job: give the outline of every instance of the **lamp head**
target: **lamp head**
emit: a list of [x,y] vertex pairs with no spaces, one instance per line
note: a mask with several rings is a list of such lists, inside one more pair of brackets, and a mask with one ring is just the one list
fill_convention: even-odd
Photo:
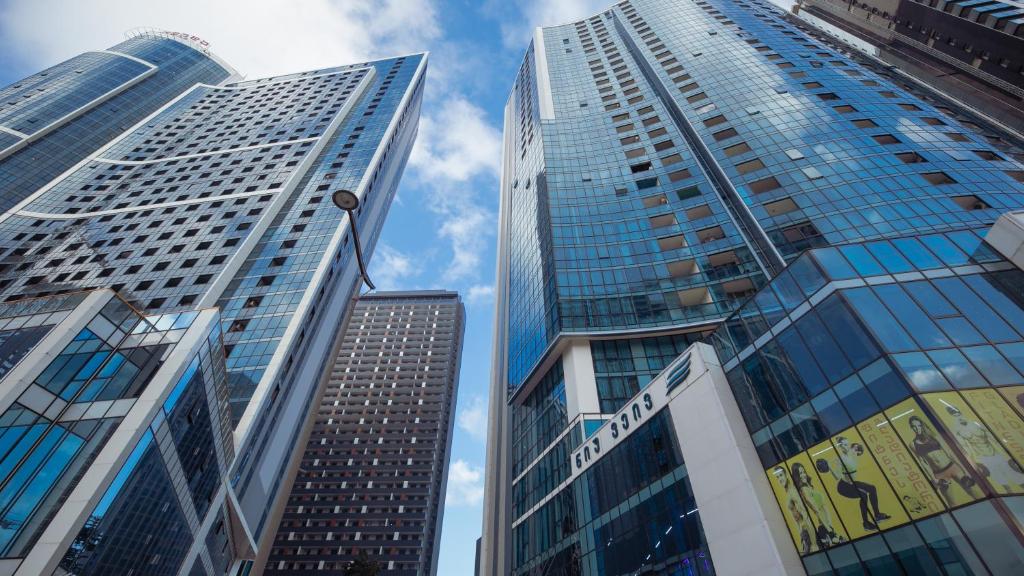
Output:
[[344,210],[348,211],[355,210],[359,205],[359,198],[351,191],[342,189],[334,192],[332,195],[332,200],[335,205]]

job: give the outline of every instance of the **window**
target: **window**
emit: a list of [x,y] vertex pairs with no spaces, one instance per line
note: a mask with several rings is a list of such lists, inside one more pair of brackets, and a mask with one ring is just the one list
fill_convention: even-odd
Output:
[[803,153],[796,149],[790,149],[785,152],[788,157],[792,160],[796,160],[805,158]]
[[631,172],[634,174],[647,171],[652,168],[652,164],[650,161],[647,161],[636,164],[630,166]]
[[738,132],[733,128],[728,128],[718,132],[713,133],[712,135],[716,141],[721,141],[738,135]]
[[896,157],[904,163],[909,164],[926,162],[926,159],[922,157],[922,156],[915,152],[905,152],[901,153],[897,153]]
[[890,134],[884,134],[882,135],[875,135],[871,137],[878,143],[884,145],[897,144],[901,142],[897,138]]
[[697,231],[697,236],[701,243],[707,243],[726,238],[723,229],[719,226],[712,226],[714,227],[705,228]]
[[668,204],[667,197],[663,194],[658,194],[653,196],[649,196],[642,198],[642,202],[645,208],[651,208],[660,206]]
[[691,172],[687,169],[683,169],[671,173],[668,175],[670,182],[676,182],[692,177]]
[[870,128],[879,126],[872,120],[868,119],[856,119],[852,121],[855,126],[859,128]]
[[682,248],[686,246],[686,243],[683,235],[676,235],[660,238],[657,240],[660,251],[667,251]]
[[765,167],[764,163],[759,159],[755,158],[755,159],[740,163],[736,165],[737,171],[741,174],[747,174]]
[[819,179],[823,177],[819,170],[814,167],[805,167],[800,169],[807,178],[812,180]]
[[936,185],[940,185],[956,183],[956,181],[945,173],[943,172],[931,172],[927,173],[922,173],[921,176],[930,183]]
[[763,204],[763,206],[769,216],[776,216],[797,210],[798,207],[791,198],[785,198],[783,199]]
[[670,226],[677,224],[676,218],[674,214],[664,214],[666,215],[653,216],[649,218],[649,222],[652,229],[657,229]]
[[654,187],[658,185],[658,177],[651,177],[642,179],[636,181],[636,185],[638,190],[642,190]]
[[816,94],[820,99],[826,101],[834,100],[838,100],[840,98],[834,93],[828,92],[826,93],[822,93]]
[[759,194],[767,192],[781,187],[781,185],[775,177],[772,176],[749,183],[748,186],[752,193]]
[[690,186],[676,191],[679,200],[685,200],[696,197],[702,195],[698,187],[698,186]]
[[726,117],[720,114],[713,117],[707,119],[703,121],[704,125],[708,127],[712,127],[723,123],[727,121]]
[[858,111],[853,106],[849,105],[840,105],[838,106],[834,106],[833,109],[840,113],[849,113]]
[[708,205],[703,204],[696,207],[686,210],[685,214],[688,220],[692,221],[701,219],[712,215],[712,212]]
[[728,147],[723,150],[727,157],[738,155],[752,150],[746,142],[742,142]]
[[950,199],[965,210],[979,210],[988,209],[991,207],[978,197],[974,195],[965,195],[961,196],[954,196]]

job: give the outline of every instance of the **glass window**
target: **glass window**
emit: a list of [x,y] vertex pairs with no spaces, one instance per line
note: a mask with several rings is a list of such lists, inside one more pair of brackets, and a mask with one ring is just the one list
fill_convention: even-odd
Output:
[[808,576],[831,576],[834,574],[831,568],[829,561],[825,552],[821,552],[803,559],[804,566]]
[[828,432],[811,406],[809,402],[794,409],[791,414],[794,423],[799,430],[805,442],[809,445],[813,445],[828,438]]
[[796,322],[797,329],[830,382],[835,383],[850,373],[852,368],[840,349],[816,314],[812,311],[807,313]]
[[870,574],[882,576],[903,574],[897,561],[891,554],[886,544],[881,536],[876,536],[859,540],[854,543],[857,553],[868,569]]
[[942,514],[929,520],[920,521],[917,525],[923,538],[947,574],[980,575],[989,574],[979,560],[966,539],[948,514]]
[[826,426],[830,433],[835,434],[850,426],[851,421],[845,410],[840,403],[834,391],[828,390],[811,400],[811,403],[818,414],[821,422]]
[[943,376],[922,352],[895,354],[892,358],[900,370],[915,389],[924,392],[950,389],[950,385]]
[[1019,574],[1024,563],[1024,549],[1009,530],[1005,522],[994,508],[991,502],[986,501],[953,511],[954,516],[993,574]]
[[972,324],[963,317],[954,317],[950,318],[942,318],[935,321],[955,345],[960,346],[965,346],[984,343],[987,341],[984,338]]
[[918,269],[928,269],[937,268],[942,266],[941,262],[917,240],[912,238],[892,239],[892,244]]
[[846,290],[841,292],[854,309],[861,320],[865,322],[885,349],[891,352],[899,352],[916,349],[915,343],[901,326],[892,316],[887,309],[869,288],[857,288]]
[[864,386],[859,377],[855,374],[836,385],[834,389],[843,404],[854,421],[860,421],[881,410],[877,404]]
[[863,245],[848,245],[839,247],[839,249],[846,258],[853,266],[857,273],[862,276],[871,276],[884,274],[886,271],[871,255]]
[[745,375],[744,368],[741,364],[729,371],[727,377],[738,406],[750,430],[754,430],[767,425],[769,420],[765,417],[763,408],[759,403],[758,399]]
[[787,312],[792,311],[806,299],[790,273],[788,268],[772,280],[770,285],[775,292],[778,299]]
[[865,572],[861,565],[851,544],[834,548],[828,551],[828,555],[834,568],[836,574],[840,576],[863,576]]
[[884,358],[880,358],[859,372],[861,379],[877,401],[882,407],[887,407],[907,397],[910,393],[905,384],[892,370],[889,364]]
[[776,342],[768,342],[759,352],[762,357],[762,361],[771,375],[774,384],[773,388],[777,396],[783,402],[785,409],[791,409],[807,399],[807,395],[798,378],[787,361],[785,355]]
[[824,324],[828,326],[833,336],[854,367],[858,368],[870,362],[879,356],[879,352],[872,339],[859,323],[838,295],[834,294],[817,306],[817,310]]
[[986,377],[992,385],[997,385],[1019,384],[1024,382],[1019,374],[993,346],[976,346],[963,348],[963,352]]
[[836,280],[856,278],[858,275],[839,251],[834,248],[817,248],[812,253],[817,261],[822,267],[827,277],[832,280]]
[[971,290],[967,286],[960,278],[941,278],[933,281],[934,285],[947,297],[949,301],[959,308],[963,315],[971,321],[973,325],[992,341],[997,342],[1015,341],[1021,338],[1011,327]]
[[928,355],[951,383],[958,388],[974,388],[987,386],[987,382],[957,349],[945,349],[928,352]]
[[985,302],[999,312],[1010,325],[1024,330],[1024,311],[1019,303],[1007,295],[998,283],[994,283],[989,275],[973,275],[962,278],[981,298]]
[[959,311],[928,281],[916,281],[906,283],[902,285],[907,291],[926,312],[933,318],[940,318],[948,316],[955,316],[959,315]]
[[883,536],[887,542],[893,554],[897,557],[908,576],[928,576],[941,573],[939,569],[914,526],[910,525],[883,532]]
[[1024,343],[1012,343],[1008,344],[1001,344],[997,346],[1001,353],[1015,366],[1018,371],[1024,372]]
[[872,242],[865,245],[867,249],[882,265],[890,273],[899,273],[913,271],[915,267],[896,250],[894,246],[885,240],[881,242]]
[[772,290],[761,289],[754,297],[768,327],[772,326],[784,317],[786,313]]
[[827,388],[829,384],[814,358],[805,345],[795,327],[790,327],[777,337],[776,341],[785,351],[791,365],[798,374],[803,385],[811,394],[815,394]]
[[969,257],[944,235],[940,234],[919,237],[921,242],[940,258],[946,266],[958,266],[968,263]]
[[906,294],[898,284],[887,285],[874,287],[874,291],[881,301],[885,303],[893,315],[897,318],[920,347],[925,349],[951,346],[952,344],[923,311]]
[[806,447],[792,421],[789,416],[785,416],[772,423],[771,428],[772,434],[782,451],[783,458],[787,458],[797,453]]
[[792,276],[796,284],[802,291],[804,295],[808,297],[816,292],[826,284],[826,280],[809,254],[799,258],[790,265],[788,269]]

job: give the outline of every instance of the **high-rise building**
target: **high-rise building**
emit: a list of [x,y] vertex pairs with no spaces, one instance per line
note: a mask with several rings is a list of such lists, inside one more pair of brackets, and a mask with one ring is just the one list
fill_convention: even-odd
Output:
[[[857,532],[810,531],[811,542],[828,543],[826,569],[817,570],[820,548],[798,549],[772,491],[765,443],[829,406],[810,399],[824,390],[808,385],[801,395],[783,379],[784,405],[765,404],[766,421],[745,419],[753,392],[735,385],[734,365],[783,331],[793,315],[733,346],[743,351],[728,357],[719,341],[730,322],[744,322],[777,288],[799,292],[809,248],[826,259],[840,245],[853,254],[885,252],[886,266],[839,279],[829,290],[882,282],[881,275],[897,283],[946,275],[1006,271],[1007,264],[987,252],[980,238],[1002,213],[1024,206],[1024,167],[1013,159],[1022,152],[1012,134],[968,124],[966,112],[934,98],[870,59],[854,58],[826,37],[797,26],[775,7],[760,0],[624,0],[589,18],[536,31],[506,104],[494,352],[481,560],[481,574],[726,574],[803,573],[849,573],[843,557],[875,568],[921,550],[891,540],[910,533],[885,531],[908,522],[884,521],[864,498],[886,545],[857,517]],[[835,501],[835,478],[820,476],[786,484],[814,504]],[[820,323],[801,328],[801,338],[813,339],[842,326],[831,308],[814,312]],[[1011,522],[991,523],[987,512],[976,516],[974,527],[989,526],[1001,544],[1021,541]],[[850,365],[880,375],[884,347]],[[844,435],[866,471],[855,480],[869,482],[867,447]],[[915,374],[892,369],[893,389],[913,390]],[[918,536],[935,545],[924,552],[943,564],[941,543],[915,524]],[[806,287],[800,314],[829,295]],[[854,479],[855,457],[828,469]],[[850,522],[850,502],[844,501],[831,526]],[[971,299],[996,297],[981,277]],[[1018,501],[987,499],[1005,517]],[[853,394],[853,381],[842,380],[830,394]],[[950,506],[928,512],[945,523]],[[896,393],[872,406],[891,409]],[[869,417],[863,411],[848,415],[853,425]],[[887,503],[887,508],[914,507],[913,502]]]
[[[14,307],[90,290],[111,289],[158,333],[132,346],[162,345],[157,364],[174,375],[188,367],[193,348],[185,348],[175,315],[215,315],[219,320],[202,328],[218,339],[207,384],[208,411],[216,414],[213,440],[189,437],[196,420],[186,413],[184,432],[159,428],[166,417],[140,401],[163,390],[153,401],[179,397],[179,388],[150,383],[100,397],[118,404],[119,394],[138,399],[139,413],[120,411],[111,423],[88,436],[94,451],[75,460],[59,490],[42,495],[52,472],[31,484],[43,532],[6,551],[11,573],[138,574],[220,574],[233,563],[263,566],[287,497],[288,480],[298,464],[303,426],[360,278],[349,227],[357,223],[366,254],[372,252],[416,134],[427,59],[425,53],[236,83],[224,74],[192,79],[170,99],[133,126],[118,126],[117,136],[88,154],[60,176],[42,184],[0,216],[0,299]],[[139,530],[172,504],[119,506],[117,497],[103,498],[137,482],[144,497],[163,498],[143,475],[156,473],[153,467],[137,465],[158,447],[183,519],[177,528]],[[77,364],[38,377],[80,382],[56,402],[79,403],[78,395],[99,393],[87,382],[108,377],[109,352],[96,352],[98,344],[74,344],[82,347],[87,369],[76,375]],[[51,444],[28,439],[4,455],[3,486],[23,488],[22,476],[58,455]],[[173,33],[150,32],[139,42],[172,53],[177,43],[194,52],[193,41]],[[352,190],[361,201],[352,221],[330,201],[333,191]],[[17,527],[24,522],[25,509],[4,503],[2,525]],[[22,402],[59,429],[63,412]],[[18,391],[29,381],[10,371],[0,386]],[[0,419],[25,429],[10,404],[0,407]],[[228,432],[215,467],[211,459],[221,426]],[[47,358],[60,352],[43,341],[31,349]],[[20,336],[6,344],[20,355],[29,345]],[[152,448],[144,447],[140,428],[150,422]],[[102,519],[117,509],[117,526],[106,527]],[[125,555],[107,547],[120,545],[134,552]],[[87,528],[87,543],[74,539]]]
[[0,91],[0,198],[0,212],[6,211],[197,83],[217,84],[241,78],[232,68],[209,51],[207,41],[182,33],[160,33],[140,30],[130,34],[127,40],[109,49],[87,52],[8,86]]
[[803,20],[830,32],[840,31],[853,37],[855,46],[934,88],[955,97],[1019,133],[1024,131],[1024,4],[1015,0],[867,0],[856,2],[845,0],[801,0],[795,12]]
[[429,576],[436,574],[448,466],[452,438],[465,314],[458,293],[441,291],[377,292],[360,298],[345,329],[335,360],[323,377],[326,385],[264,574],[272,575],[339,574],[362,554],[381,568],[380,575]]

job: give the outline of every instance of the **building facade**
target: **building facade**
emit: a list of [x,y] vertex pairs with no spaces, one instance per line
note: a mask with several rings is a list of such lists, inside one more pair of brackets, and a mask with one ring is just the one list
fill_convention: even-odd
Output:
[[457,293],[439,291],[377,292],[358,299],[332,366],[325,375],[325,388],[264,574],[294,575],[318,573],[339,574],[362,553],[381,568],[380,574],[400,576],[431,576],[436,574],[465,320],[464,308]]
[[240,79],[237,72],[210,52],[206,41],[183,34],[169,35],[140,31],[131,34],[127,40],[108,49],[87,52],[8,86],[0,92],[0,188],[0,212],[6,211],[128,129],[197,83],[217,84]]
[[[150,544],[115,571],[150,574],[147,562],[166,562],[167,573],[218,574],[225,572],[208,549],[216,548],[229,566],[242,562],[244,570],[264,564],[287,495],[284,489],[302,454],[295,450],[324,369],[333,361],[332,349],[360,279],[346,215],[330,202],[333,191],[353,190],[362,201],[355,214],[365,252],[371,254],[416,134],[427,55],[419,54],[237,83],[226,76],[193,79],[174,96],[55,178],[38,186],[0,216],[0,300],[12,303],[98,289],[112,289],[142,317],[216,309],[222,348],[216,359],[231,449],[201,511],[188,517],[188,532],[161,531],[159,537],[176,539],[173,554]],[[10,554],[20,573],[51,573],[87,518],[78,515],[58,540],[39,540]],[[147,41],[193,49],[194,41],[173,33],[147,33]],[[111,573],[84,560],[67,569],[76,574]],[[103,556],[102,543],[85,543],[90,558]],[[126,459],[133,445],[105,443]],[[98,494],[112,486],[106,477],[94,487]],[[223,524],[209,511],[225,509]]]
[[1013,135],[1000,136],[871,59],[863,59],[761,0],[627,0],[584,20],[536,30],[506,105],[492,389],[481,562],[481,574],[726,573],[801,573],[804,569],[750,435],[738,406],[712,339],[724,322],[814,249],[886,239],[973,231],[974,246],[1001,214],[1024,205],[1024,174]]
[[1019,133],[1024,131],[1024,4],[1013,0],[963,1],[931,0],[869,0],[858,2],[831,0],[801,0],[796,14],[809,23],[828,29],[831,25],[861,41],[867,52],[933,87],[973,106],[985,114]]

